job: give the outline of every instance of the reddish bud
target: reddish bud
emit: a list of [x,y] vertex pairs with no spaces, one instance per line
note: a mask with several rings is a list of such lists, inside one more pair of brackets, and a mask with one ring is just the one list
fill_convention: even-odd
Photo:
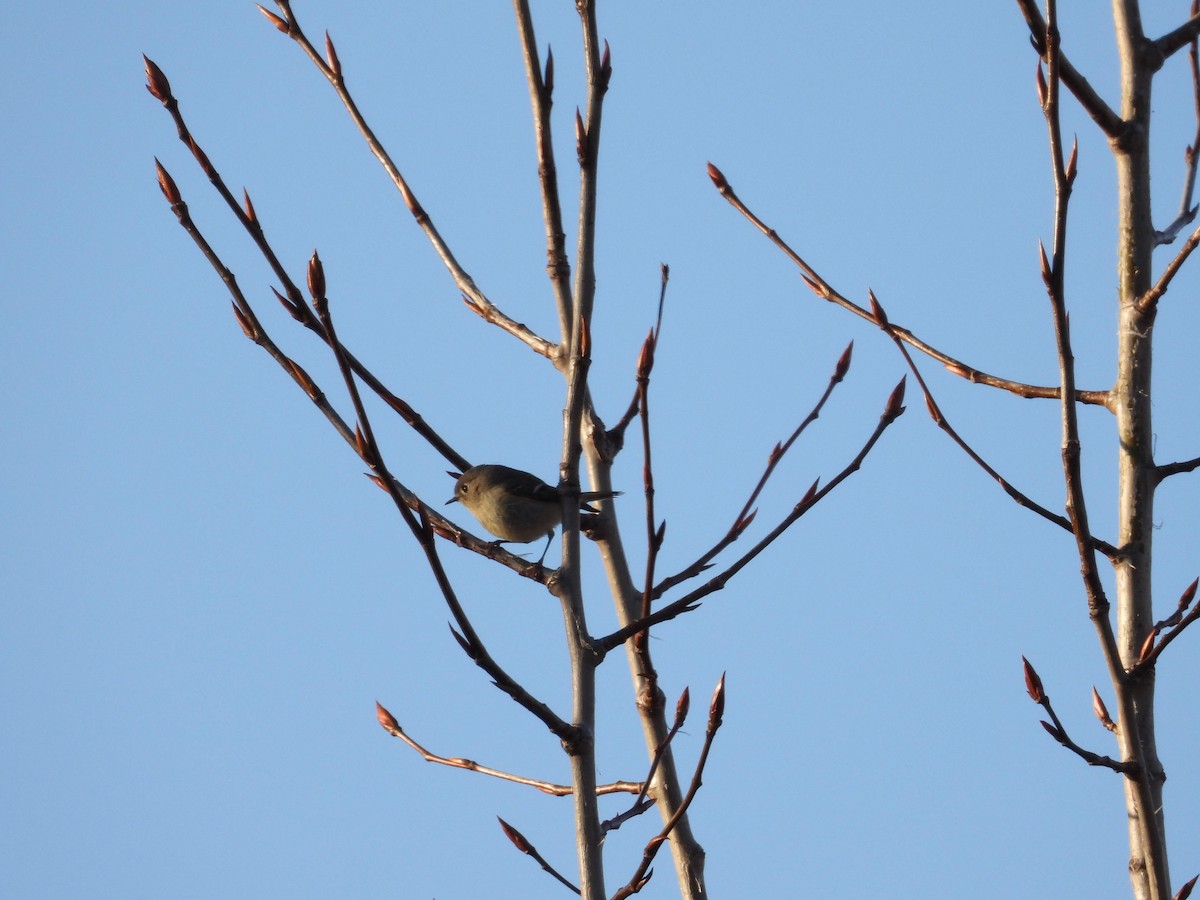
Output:
[[1036,79],[1039,102],[1043,108],[1047,105],[1048,88],[1045,75],[1041,61],[1039,60],[1036,71]]
[[155,159],[156,173],[159,186],[164,196],[172,206],[176,206],[182,203],[182,199],[176,184],[173,179],[156,157]]
[[285,34],[289,33],[290,29],[287,21],[279,16],[267,10],[260,4],[258,4],[258,9],[264,16],[276,29]]
[[718,729],[722,723],[725,706],[726,693],[725,684],[725,673],[723,673],[719,680],[710,703],[707,731],[710,734]]
[[683,723],[686,719],[690,709],[690,689],[685,687],[677,702],[674,721],[674,727],[681,727]]
[[415,411],[403,400],[385,391],[381,395],[383,400],[409,423],[413,422],[417,417]]
[[889,323],[885,312],[871,289],[868,292],[871,311],[876,323],[885,329],[888,327]]
[[604,49],[601,60],[600,69],[601,86],[606,89],[611,78],[612,71],[610,47],[606,39],[604,45]]
[[255,209],[248,194],[248,192],[244,187],[243,191],[244,199],[244,211],[249,222],[258,226],[258,222]]
[[232,308],[239,325],[248,339],[255,340],[256,336],[254,329],[249,320],[236,303],[231,303]]
[[707,166],[707,173],[717,189],[722,195],[727,195],[730,191],[730,187],[723,173],[712,163],[708,161]]
[[651,329],[648,334],[640,351],[637,366],[637,377],[639,381],[644,380],[648,378],[653,368],[656,339],[654,330]]
[[1077,174],[1078,152],[1078,141],[1076,136],[1073,140],[1072,148],[1065,170],[1065,177],[1068,185],[1072,184]]
[[325,277],[322,264],[315,249],[308,263],[307,276],[307,283],[310,294],[314,300],[324,298],[326,287]]
[[1099,721],[1108,731],[1115,731],[1115,724],[1112,720],[1107,710],[1105,705],[1096,688],[1093,686],[1092,700],[1093,706],[1093,711]]
[[944,419],[936,402],[927,391],[924,396],[927,410],[934,422],[940,426]]
[[356,450],[360,457],[365,457],[367,453],[367,446],[365,438],[357,422],[355,423],[355,442]]
[[386,492],[388,491],[387,485],[385,483],[382,478],[379,477],[370,473],[364,473],[377,487]]
[[825,291],[818,282],[808,276],[808,275],[801,273],[801,277],[809,288],[818,296],[825,297],[826,293]]
[[[1198,879],[1200,879],[1200,875],[1197,875],[1183,885],[1180,889],[1174,896],[1173,900],[1186,900],[1191,894],[1196,884]],[[1193,16],[1197,15],[1195,8],[1196,4],[1193,4]]]
[[1146,661],[1154,649],[1155,641],[1159,633],[1157,628],[1153,628],[1146,636],[1141,646],[1138,658],[1136,663],[1140,664]]
[[143,53],[144,66],[147,79],[146,88],[150,94],[165,104],[172,100],[171,89],[168,79],[159,67]]
[[816,494],[819,486],[819,477],[812,484],[796,506],[800,508],[806,508],[813,503]]
[[1191,583],[1185,590],[1181,596],[1178,605],[1178,611],[1181,613],[1188,609],[1195,598],[1197,593],[1197,589],[1200,584],[1200,577]]
[[215,170],[206,154],[196,142],[194,138],[189,133],[187,143],[194,157],[207,177],[211,178],[215,175]]
[[400,731],[398,723],[391,713],[377,701],[376,704],[376,714],[379,724],[386,730],[393,734]]
[[340,79],[342,72],[341,64],[328,31],[325,31],[325,53],[328,66],[332,73]]
[[515,829],[501,818],[497,817],[504,833],[517,849],[523,853],[528,855],[533,848],[520,832]]
[[906,387],[906,380],[907,376],[903,376],[890,395],[883,415],[885,419],[893,420],[903,413],[905,408],[903,405]]
[[1052,280],[1052,272],[1050,263],[1043,244],[1040,240],[1038,246],[1039,251],[1041,275],[1045,285],[1050,288]]
[[587,142],[588,137],[580,111],[577,106],[575,117],[575,133],[577,148],[577,157],[581,166],[585,166],[588,162],[589,156]]
[[1027,691],[1031,699],[1036,703],[1041,704],[1045,698],[1044,688],[1041,680],[1033,667],[1026,658],[1022,656],[1024,675]]
[[753,522],[757,514],[757,507],[747,515],[736,522],[733,529],[736,535],[740,536]]
[[1056,726],[1045,720],[1040,720],[1040,723],[1045,730],[1057,741],[1062,741],[1063,737],[1061,731]]
[[305,370],[298,363],[288,358],[287,362],[295,378],[311,399],[316,399],[319,394],[317,387]]
[[774,465],[781,457],[783,453],[783,448],[781,443],[777,442],[773,447],[769,454],[768,461],[768,465]]
[[853,346],[853,341],[851,341],[843,352],[837,364],[834,375],[834,380],[840,382],[845,376],[850,368]]
[[579,333],[577,339],[577,346],[576,350],[578,358],[585,359],[590,356],[590,327],[587,319],[581,318],[579,324]]
[[283,295],[276,289],[272,285],[271,289],[276,299],[280,302],[293,318],[299,321],[303,318],[297,305]]
[[554,85],[554,64],[552,48],[548,46],[546,61],[543,79],[543,85],[546,96],[548,97],[553,93]]

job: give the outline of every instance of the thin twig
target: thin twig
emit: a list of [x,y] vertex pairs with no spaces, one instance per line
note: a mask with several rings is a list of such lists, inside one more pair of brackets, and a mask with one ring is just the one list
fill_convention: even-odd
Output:
[[818,503],[861,466],[866,457],[887,428],[904,412],[903,400],[905,383],[903,378],[890,395],[885,409],[872,433],[853,459],[830,481],[820,489],[816,481],[792,510],[765,536],[742,556],[704,584],[646,617],[632,622],[595,642],[595,648],[598,653],[605,654],[635,634],[697,608],[704,597],[723,589],[730,579],[768,547],[810,509]]
[[707,551],[677,573],[666,578],[654,588],[654,598],[660,597],[668,590],[680,583],[696,576],[709,568],[712,560],[731,544],[738,540],[753,521],[757,513],[754,505],[779,462],[807,427],[816,420],[835,388],[843,379],[849,368],[853,345],[852,341],[843,352],[823,393],[813,408],[787,439],[773,447],[762,475],[725,535]]
[[[574,792],[571,786],[517,775],[482,765],[473,760],[459,757],[444,757],[431,752],[406,733],[389,711],[377,702],[376,707],[377,718],[383,728],[393,736],[399,739],[420,755],[426,762],[462,769],[506,781],[532,787],[550,796],[569,796]],[[597,795],[621,793],[640,795],[644,790],[644,783],[620,781],[598,786]]]
[[1107,768],[1133,778],[1141,769],[1136,763],[1122,761],[1088,751],[1073,741],[1069,736],[1052,706],[1039,677],[1028,660],[1022,657],[1027,691],[1033,701],[1042,707],[1051,718],[1051,722],[1041,721],[1043,728],[1062,746],[1076,754],[1089,765]]
[[[1147,636],[1137,662],[1130,670],[1130,676],[1138,676],[1155,665],[1160,655],[1171,642],[1190,625],[1200,619],[1200,603],[1184,614],[1195,598],[1200,579],[1192,582],[1182,595],[1175,613],[1166,619],[1156,624]],[[1158,635],[1165,630],[1161,642],[1157,640]]]
[[1183,24],[1152,42],[1153,48],[1160,56],[1163,61],[1179,50],[1195,41],[1200,32],[1200,14],[1193,8],[1190,18]]
[[[874,324],[871,312],[840,294],[827,282],[785,241],[750,209],[736,194],[723,174],[715,165],[708,163],[708,174],[721,195],[801,269],[806,285],[818,296]],[[1060,389],[1056,386],[1038,386],[1000,378],[981,371],[933,347],[917,337],[908,329],[892,324],[894,336],[943,364],[948,371],[969,381],[1004,390],[1025,398],[1058,399]],[[1074,397],[1080,403],[1107,406],[1109,402],[1109,391],[1078,391]]]
[[622,900],[640,891],[653,875],[649,868],[656,854],[686,812],[702,784],[703,773],[716,733],[722,725],[725,702],[725,674],[723,673],[714,692],[710,705],[704,743],[687,793],[672,817],[666,822],[661,830],[646,846],[641,863],[627,884],[618,890],[613,896],[613,900]]
[[[1180,209],[1174,221],[1155,236],[1158,244],[1168,244],[1174,241],[1180,231],[1194,220],[1199,207],[1193,205],[1192,201],[1197,174],[1197,166],[1200,161],[1200,54],[1198,50],[1197,39],[1194,35],[1189,44],[1189,65],[1192,79],[1194,112],[1197,122],[1197,129],[1191,143],[1185,150],[1185,176]],[[1191,15],[1194,21],[1200,14],[1200,0],[1193,0],[1191,7]]]
[[518,850],[534,859],[541,867],[545,871],[576,894],[582,894],[581,890],[549,864],[536,849],[521,833],[502,818],[497,817],[505,834]]
[[[536,352],[554,360],[558,353],[557,345],[543,338],[524,325],[510,318],[490,301],[458,261],[385,148],[371,129],[346,86],[340,65],[334,66],[316,50],[301,28],[288,0],[276,0],[276,4],[283,13],[284,33],[296,42],[334,89],[371,152],[383,167],[389,178],[400,193],[407,207],[447,269],[471,310],[519,339]],[[332,47],[332,42],[327,40],[327,46]]]
[[1154,471],[1154,476],[1157,483],[1172,475],[1186,473],[1193,471],[1200,467],[1200,456],[1193,459],[1157,466]]
[[1200,226],[1189,237],[1168,265],[1155,285],[1136,301],[1138,306],[1142,311],[1148,311],[1154,308],[1160,299],[1166,292],[1171,282],[1184,263],[1200,242]]
[[647,799],[647,793],[653,782],[663,757],[674,738],[683,726],[690,708],[690,690],[685,687],[676,705],[675,716],[671,728],[656,748],[646,777],[641,784],[641,788],[629,809],[624,812],[601,823],[602,834],[617,829],[626,821],[634,817],[653,805],[653,801]]
[[[951,438],[965,454],[998,483],[1002,490],[1019,505],[1070,532],[1074,529],[1069,518],[1053,512],[1035,501],[1008,481],[977,452],[965,440],[951,424],[933,397],[932,393],[907,349],[899,338],[895,335],[884,311],[873,292],[868,292],[873,313],[880,327],[891,336],[923,393],[927,409],[935,424]],[[1089,538],[1091,546],[1113,559],[1120,557],[1120,550],[1104,540],[1093,536]]]
[[[1123,135],[1127,126],[1125,122],[1099,95],[1091,85],[1065,57],[1060,54],[1060,69],[1062,81],[1108,138],[1115,139]],[[1034,0],[1016,0],[1029,28],[1031,41],[1039,57],[1045,56],[1046,21]]]

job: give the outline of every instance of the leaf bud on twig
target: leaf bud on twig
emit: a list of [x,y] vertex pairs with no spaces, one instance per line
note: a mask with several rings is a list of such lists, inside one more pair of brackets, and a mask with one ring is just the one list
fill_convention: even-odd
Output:
[[718,191],[724,196],[728,196],[731,192],[730,186],[722,172],[713,163],[709,162],[706,165],[708,174]]
[[715,732],[721,725],[725,708],[726,691],[725,686],[725,673],[723,673],[719,680],[710,703],[707,731],[709,733]]
[[1048,88],[1041,60],[1037,64],[1036,76],[1038,96],[1040,105],[1044,108],[1046,107],[1048,94]]
[[260,4],[257,4],[258,9],[264,16],[276,29],[285,34],[290,34],[290,29],[287,20],[269,11]]
[[843,380],[849,369],[851,361],[853,346],[853,341],[851,341],[843,352],[835,368],[834,379],[839,382]]
[[1039,241],[1038,245],[1040,261],[1040,268],[1043,281],[1047,288],[1051,287],[1052,281],[1052,272],[1051,265],[1047,256],[1043,243]]
[[548,45],[547,55],[546,60],[543,79],[543,85],[545,94],[548,98],[552,95],[554,87],[554,62],[552,48]]
[[[1197,875],[1183,885],[1175,895],[1173,900],[1187,900],[1190,896],[1196,884],[1198,879],[1200,879],[1200,875]],[[1195,8],[1195,4],[1193,4],[1193,16],[1196,16]]]
[[376,715],[380,725],[390,733],[394,733],[400,730],[398,723],[391,713],[377,701],[376,704]]
[[1045,694],[1042,682],[1040,678],[1033,667],[1026,658],[1022,656],[1025,684],[1030,698],[1036,703],[1041,704],[1045,698]]
[[323,266],[315,249],[308,263],[307,276],[307,283],[310,294],[316,302],[325,297],[326,285]]
[[581,167],[585,167],[588,165],[589,157],[587,142],[587,134],[581,114],[577,106],[575,117],[575,132],[577,147],[577,158]]
[[325,36],[325,48],[326,60],[330,70],[336,77],[341,78],[342,72],[341,64],[328,31],[326,29]]
[[246,337],[252,340],[256,340],[256,334],[254,329],[249,320],[235,302],[231,303],[233,312],[238,322]]
[[172,100],[172,96],[169,81],[160,68],[151,60],[143,54],[144,66],[147,78],[146,88],[155,98],[166,104]]
[[893,420],[903,413],[905,408],[903,404],[906,388],[906,380],[907,376],[904,375],[893,390],[888,399],[884,414],[884,419]]
[[605,39],[604,46],[600,67],[600,84],[601,90],[606,90],[610,81],[612,73],[611,56],[609,44]]
[[159,186],[164,196],[173,207],[182,203],[182,198],[175,182],[171,176],[156,157],[155,159],[156,173]]
[[868,292],[871,311],[876,323],[886,330],[889,324],[886,314],[873,292],[869,287]]
[[243,191],[244,199],[244,211],[249,222],[255,225],[259,225],[257,218],[256,212],[249,196],[248,192],[244,187]]
[[1093,711],[1100,723],[1109,731],[1115,731],[1116,727],[1109,714],[1103,701],[1094,685],[1092,697],[1093,703]]
[[515,829],[501,818],[497,817],[504,833],[517,849],[527,855],[531,852],[532,847],[520,832]]
[[1137,664],[1141,664],[1147,660],[1154,648],[1155,641],[1159,633],[1157,628],[1152,628],[1145,638],[1141,646],[1137,660]]
[[1077,173],[1078,155],[1078,144],[1077,135],[1073,139],[1072,149],[1065,169],[1065,178],[1068,186],[1072,184],[1075,179]]
[[315,400],[319,393],[315,383],[303,368],[293,360],[287,359],[286,361],[297,380],[310,398]]

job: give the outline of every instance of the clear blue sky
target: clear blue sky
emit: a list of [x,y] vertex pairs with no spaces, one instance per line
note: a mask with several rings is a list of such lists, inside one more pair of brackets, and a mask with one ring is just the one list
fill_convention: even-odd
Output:
[[[563,383],[541,359],[472,315],[318,73],[247,1],[12,6],[2,34],[2,374],[4,379],[2,753],[0,880],[11,897],[562,897],[561,889],[506,843],[494,816],[513,822],[551,859],[572,870],[569,801],[423,762],[375,724],[376,698],[432,750],[547,779],[568,779],[557,741],[486,682],[449,637],[445,607],[404,525],[307,400],[237,328],[223,287],[174,221],[152,177],[158,154],[273,334],[346,408],[327,355],[270,298],[270,278],[143,87],[142,51],[165,69],[194,131],[234,188],[244,184],[294,277],[317,246],[344,341],[468,457],[556,475]],[[601,4],[615,69],[604,115],[593,393],[610,424],[629,402],[638,347],[652,321],[660,261],[673,271],[653,391],[659,513],[669,522],[662,571],[677,569],[728,527],[774,445],[806,414],[851,338],[855,364],[830,406],[777,472],[759,513],[760,530],[848,460],[872,429],[903,364],[879,332],[810,296],[794,269],[717,196],[703,170],[707,160],[840,291],[861,301],[872,286],[894,320],[987,372],[1052,383],[1057,367],[1035,247],[1050,234],[1049,168],[1026,28],[1014,3],[937,2],[919,9],[886,2]],[[728,710],[692,814],[714,897],[1126,898],[1126,820],[1117,777],[1085,766],[1046,737],[1021,682],[1020,655],[1033,660],[1073,737],[1103,754],[1114,748],[1089,711],[1093,682],[1111,702],[1068,535],[1019,509],[938,431],[913,393],[907,411],[853,478],[699,611],[657,630],[656,660],[669,697],[690,685],[696,711],[676,750],[686,768],[701,746],[707,696],[727,671]],[[507,4],[298,3],[308,33],[332,32],[352,90],[436,222],[483,290],[513,317],[553,337],[526,86]],[[1069,100],[1064,124],[1081,142],[1067,277],[1081,387],[1108,386],[1114,345],[1113,166],[1104,143]],[[447,547],[447,566],[477,626],[500,661],[557,709],[567,709],[558,606],[532,584]],[[1000,471],[1048,507],[1063,505],[1057,408],[968,385],[922,362],[946,414]],[[1159,734],[1175,887],[1199,869],[1198,633],[1175,644],[1159,666]],[[1185,271],[1158,316],[1157,429],[1160,462],[1200,454],[1196,391],[1197,277]],[[1163,615],[1200,568],[1197,476],[1181,476],[1159,492],[1156,583]],[[1193,118],[1183,55],[1157,78],[1154,191],[1159,226],[1175,214]],[[562,194],[573,208],[571,115],[583,98],[573,4],[536,3],[540,45],[553,44]],[[639,779],[647,764],[619,654],[601,673],[600,779]],[[1064,48],[1112,103],[1117,83],[1108,10],[1063,2]],[[384,410],[374,412],[393,469],[430,501],[450,497],[444,462]],[[1111,417],[1091,407],[1081,414],[1091,513],[1099,533],[1112,536],[1114,462]],[[616,469],[627,546],[641,559],[640,457],[631,446]],[[606,842],[610,890],[635,866],[652,823],[630,823]],[[600,633],[614,620],[591,553],[589,622]],[[1187,15],[1184,2],[1145,5],[1148,31],[1160,34]],[[676,894],[666,854],[645,897]]]

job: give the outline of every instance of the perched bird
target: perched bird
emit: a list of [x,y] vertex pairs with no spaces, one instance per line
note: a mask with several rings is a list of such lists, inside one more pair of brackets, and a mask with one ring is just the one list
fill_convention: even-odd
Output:
[[[538,564],[544,559],[555,530],[562,522],[561,491],[529,473],[504,465],[476,465],[463,473],[447,472],[456,479],[454,495],[447,503],[460,502],[469,510],[486,530],[501,540],[496,543],[513,542],[530,542],[544,536],[548,539]],[[581,509],[597,512],[586,505],[589,501],[610,499],[621,492],[580,492],[579,499]]]

